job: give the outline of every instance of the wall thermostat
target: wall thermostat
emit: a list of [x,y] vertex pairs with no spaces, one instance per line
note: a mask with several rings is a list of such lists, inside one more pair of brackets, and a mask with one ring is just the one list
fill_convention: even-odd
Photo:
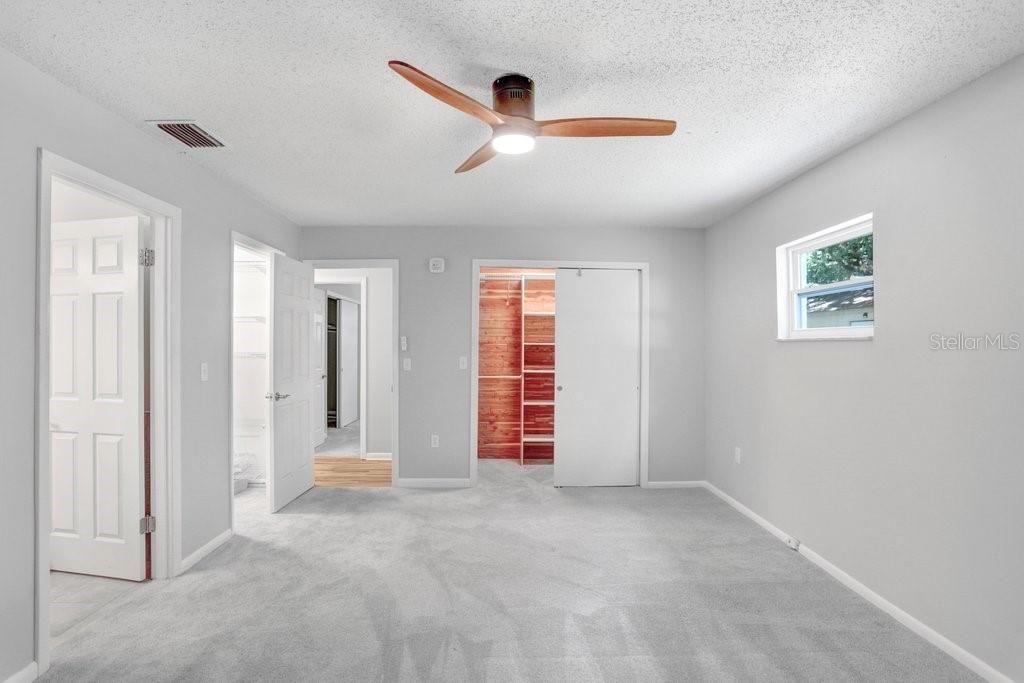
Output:
[[445,262],[444,258],[438,257],[434,257],[429,259],[429,273],[443,273],[445,270]]

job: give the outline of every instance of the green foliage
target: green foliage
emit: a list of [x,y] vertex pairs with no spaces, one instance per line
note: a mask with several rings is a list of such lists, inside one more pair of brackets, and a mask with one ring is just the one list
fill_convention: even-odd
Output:
[[826,284],[848,280],[852,277],[869,276],[873,274],[873,236],[869,234],[811,252],[805,256],[807,284]]

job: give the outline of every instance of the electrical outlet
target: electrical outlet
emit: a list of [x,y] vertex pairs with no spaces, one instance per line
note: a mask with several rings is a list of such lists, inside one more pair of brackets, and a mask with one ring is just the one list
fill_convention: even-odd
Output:
[[734,460],[736,464],[741,464],[742,460],[742,453],[741,448],[737,446],[734,449]]
[[411,371],[412,367],[412,359],[409,357],[405,357],[403,360],[403,371]]
[[460,370],[464,370],[468,369],[468,360],[466,356],[460,356],[458,360],[458,365]]
[[438,448],[439,446],[439,435],[437,434],[432,434],[431,437],[431,447],[434,448]]
[[200,369],[201,379],[202,382],[207,382],[209,379],[209,367],[207,362],[203,362]]

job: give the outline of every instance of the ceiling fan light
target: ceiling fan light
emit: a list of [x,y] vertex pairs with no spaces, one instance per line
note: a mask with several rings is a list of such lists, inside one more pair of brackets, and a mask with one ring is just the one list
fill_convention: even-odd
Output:
[[530,135],[519,133],[505,133],[494,137],[491,144],[494,150],[500,153],[507,154],[522,154],[533,150],[535,146],[535,139]]

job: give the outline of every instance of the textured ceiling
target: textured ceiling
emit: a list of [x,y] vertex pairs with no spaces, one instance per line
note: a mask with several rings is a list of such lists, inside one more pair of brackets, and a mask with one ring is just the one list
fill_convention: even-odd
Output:
[[[78,3],[0,0],[0,45],[143,127],[145,118],[194,118],[228,145],[225,149],[189,152],[196,160],[233,179],[302,225],[635,226],[703,227],[771,187],[1024,51],[1023,0],[757,1],[620,0],[613,2],[532,0],[407,2],[372,0],[91,1]],[[669,139],[541,139],[531,155],[500,158],[458,177],[452,171],[488,137],[484,125],[429,98],[387,68],[389,58],[406,61],[487,103],[490,81],[507,70],[525,73],[536,81],[538,118],[605,115],[676,118],[680,129]]]

